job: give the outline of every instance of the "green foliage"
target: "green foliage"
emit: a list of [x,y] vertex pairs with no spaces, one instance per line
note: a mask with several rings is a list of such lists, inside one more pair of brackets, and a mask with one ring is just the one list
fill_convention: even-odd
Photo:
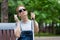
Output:
[[[44,21],[44,22],[51,22],[52,21],[60,22],[59,17],[58,16],[60,16],[60,12],[59,11],[60,11],[60,3],[58,3],[59,0],[8,0],[8,8],[10,9],[8,11],[10,12],[8,14],[9,14],[9,22],[14,22],[13,17],[14,14],[16,14],[16,7],[20,5],[25,5],[26,9],[28,10],[29,14],[29,16],[31,11],[33,11],[36,14],[36,19],[39,23],[40,21]],[[29,17],[30,17],[30,16]]]
[[0,4],[2,1],[3,0],[0,0]]

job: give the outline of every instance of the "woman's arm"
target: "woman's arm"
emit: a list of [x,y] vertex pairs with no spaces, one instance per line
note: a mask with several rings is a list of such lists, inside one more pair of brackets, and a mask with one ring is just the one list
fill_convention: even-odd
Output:
[[34,32],[39,32],[39,30],[38,23],[35,21],[35,15],[32,11],[31,14],[31,19],[33,19],[34,21]]
[[15,29],[14,28],[14,33],[17,38],[19,38],[21,33],[20,26],[18,22]]
[[20,37],[21,32],[20,27],[20,22],[17,16],[18,15],[14,15],[14,18],[16,22],[16,28],[14,29],[14,33],[17,38]]
[[34,25],[34,32],[37,33],[39,32],[39,27],[37,22],[35,20]]

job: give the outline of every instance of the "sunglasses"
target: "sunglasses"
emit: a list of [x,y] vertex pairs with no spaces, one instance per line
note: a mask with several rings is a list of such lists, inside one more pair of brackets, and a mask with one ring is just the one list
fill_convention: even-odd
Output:
[[26,9],[23,9],[19,10],[20,13],[24,11],[26,11]]

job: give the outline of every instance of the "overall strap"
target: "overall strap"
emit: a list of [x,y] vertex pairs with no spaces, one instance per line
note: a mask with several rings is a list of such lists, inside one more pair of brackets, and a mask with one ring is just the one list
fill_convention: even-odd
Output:
[[31,19],[31,29],[33,32],[33,24]]
[[31,20],[31,26],[32,32],[34,29],[34,22],[35,21]]
[[33,34],[33,40],[34,40],[34,20],[31,20],[31,26]]
[[21,23],[23,22],[20,22],[20,30],[22,31]]

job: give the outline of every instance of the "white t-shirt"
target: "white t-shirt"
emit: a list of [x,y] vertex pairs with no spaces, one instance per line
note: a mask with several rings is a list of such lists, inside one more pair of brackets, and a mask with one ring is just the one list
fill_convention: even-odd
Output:
[[22,31],[32,31],[32,27],[31,20],[29,20],[25,23],[24,24],[21,20],[20,23],[20,27]]

